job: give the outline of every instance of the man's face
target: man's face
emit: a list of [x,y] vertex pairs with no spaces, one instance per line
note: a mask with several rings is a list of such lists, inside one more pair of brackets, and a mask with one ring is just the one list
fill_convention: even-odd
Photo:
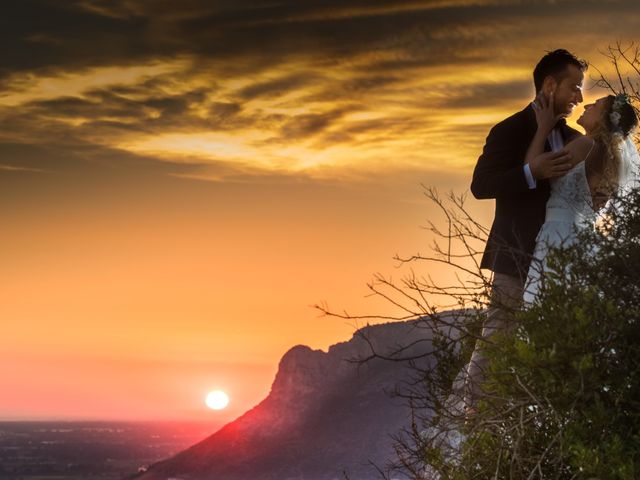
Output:
[[582,92],[582,86],[584,78],[584,74],[582,70],[573,65],[568,65],[559,83],[555,82],[554,97],[554,109],[555,113],[566,117],[570,115],[575,107],[583,101]]

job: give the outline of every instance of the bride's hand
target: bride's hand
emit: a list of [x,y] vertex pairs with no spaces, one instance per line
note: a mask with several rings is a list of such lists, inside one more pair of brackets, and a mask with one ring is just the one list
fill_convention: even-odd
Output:
[[554,92],[550,92],[550,97],[548,98],[541,92],[536,98],[533,103],[534,110],[538,127],[543,133],[547,134],[551,131],[563,115],[555,115],[553,107],[554,103]]

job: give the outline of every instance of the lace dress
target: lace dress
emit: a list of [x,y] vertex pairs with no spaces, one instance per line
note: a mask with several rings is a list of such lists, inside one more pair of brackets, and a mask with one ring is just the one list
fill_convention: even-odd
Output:
[[548,271],[546,258],[550,247],[568,246],[576,242],[576,233],[579,229],[593,226],[597,216],[593,209],[592,198],[586,175],[585,160],[576,165],[563,176],[551,180],[551,193],[547,203],[545,221],[538,234],[531,264],[525,286],[524,297],[525,303],[532,303],[537,296],[540,286],[541,273]]

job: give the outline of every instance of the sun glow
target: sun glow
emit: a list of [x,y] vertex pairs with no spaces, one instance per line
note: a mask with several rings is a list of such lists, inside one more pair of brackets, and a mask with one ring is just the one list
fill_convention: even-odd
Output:
[[228,395],[224,392],[219,390],[216,390],[209,393],[206,398],[205,402],[208,407],[215,410],[220,410],[225,408],[229,404],[229,399]]

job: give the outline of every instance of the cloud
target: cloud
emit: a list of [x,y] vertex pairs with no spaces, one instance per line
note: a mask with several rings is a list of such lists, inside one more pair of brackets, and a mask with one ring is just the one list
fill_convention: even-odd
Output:
[[[634,1],[514,0],[352,1],[221,1],[187,0],[179,5],[165,0],[80,0],[63,4],[42,0],[27,0],[7,6],[0,37],[15,48],[0,51],[0,121],[6,126],[0,134],[3,144],[54,147],[90,169],[98,167],[76,151],[102,152],[110,164],[121,154],[123,166],[142,156],[150,171],[163,171],[157,165],[176,164],[180,175],[193,174],[178,169],[195,164],[200,170],[245,172],[250,170],[311,172],[320,167],[379,168],[391,154],[397,165],[432,165],[452,169],[472,164],[491,124],[525,105],[531,94],[531,69],[544,50],[564,46],[587,58],[596,55],[595,49],[612,41],[611,32],[633,35],[640,16]],[[23,155],[23,164],[0,162],[13,168],[49,169],[50,164],[30,164]],[[55,161],[65,163],[63,155],[54,155]]]
[[517,104],[522,102],[533,95],[533,81],[528,78],[521,80],[503,81],[499,81],[488,83],[482,83],[464,84],[452,87],[455,91],[450,95],[445,95],[437,99],[428,99],[431,106],[449,110],[466,109],[474,108],[477,109],[490,109],[500,105],[504,106]]
[[[628,13],[634,16],[635,4],[634,0],[593,2],[561,1],[424,1],[342,2],[338,1],[232,2],[184,1],[178,7],[171,1],[80,1],[59,4],[45,0],[24,0],[5,7],[3,27],[0,38],[15,47],[1,51],[0,57],[3,75],[18,71],[40,71],[110,65],[131,65],[150,58],[168,59],[182,54],[216,59],[232,70],[231,59],[235,59],[238,67],[246,66],[249,60],[254,67],[264,60],[271,66],[304,55],[328,61],[376,51],[405,52],[409,56],[378,65],[396,68],[418,62],[422,65],[463,62],[467,60],[470,40],[483,49],[482,58],[490,59],[493,53],[489,47],[498,45],[516,23],[522,26],[520,43],[525,43],[525,33],[539,23],[556,26],[561,35],[582,29],[583,19],[622,16]],[[625,19],[615,21],[617,34],[634,33],[631,22]]]
[[290,118],[284,123],[280,129],[281,139],[296,139],[311,136],[323,131],[329,128],[349,111],[352,111],[358,108],[347,109],[349,108],[342,109],[343,108],[321,113],[296,115]]
[[297,73],[280,78],[256,83],[254,83],[241,89],[237,93],[243,100],[249,100],[258,97],[275,97],[288,93],[292,90],[298,89],[305,86],[320,80],[320,76],[304,74],[305,73]]
[[167,174],[190,173],[198,171],[199,164],[163,162],[155,158],[90,144],[44,144],[38,145],[19,143],[0,142],[0,157],[5,171],[20,171],[69,175],[74,174],[80,175],[89,174],[97,176],[115,174],[119,171],[134,175],[143,174],[154,174],[163,175]]
[[43,173],[48,173],[48,171],[43,169],[33,168],[22,166],[4,165],[0,164],[0,170],[2,170],[6,172],[20,172]]

